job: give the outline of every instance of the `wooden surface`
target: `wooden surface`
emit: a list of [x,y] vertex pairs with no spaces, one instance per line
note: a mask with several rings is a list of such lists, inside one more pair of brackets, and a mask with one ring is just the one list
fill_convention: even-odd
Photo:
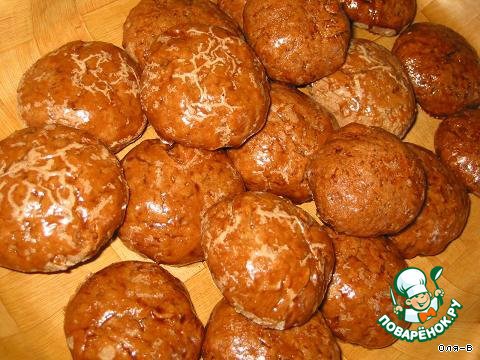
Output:
[[[102,40],[121,46],[122,25],[130,9],[136,4],[137,0],[0,0],[0,140],[24,125],[19,121],[16,106],[16,87],[23,72],[40,56],[68,41],[79,39],[86,40]],[[87,275],[117,261],[141,258],[125,248],[116,238],[97,258],[66,273],[50,275],[31,275],[14,272],[0,268],[0,359],[70,359],[63,333],[63,312],[69,298]],[[410,263],[428,272],[435,265],[444,266],[444,273],[438,283],[445,289],[447,302],[452,296],[463,304],[458,321],[443,335],[434,341],[423,343],[408,343],[399,341],[389,348],[373,351],[341,343],[344,359],[423,359],[430,356],[441,359],[447,358],[480,359],[480,273],[479,269],[480,249],[479,229],[480,225],[480,199],[471,196],[472,204],[470,218],[463,235],[438,256],[413,259]],[[417,21],[430,21],[446,24],[465,36],[476,49],[480,51],[480,0],[417,0],[418,6]],[[199,316],[203,322],[207,320],[211,310],[220,297],[204,264],[198,263],[190,266],[179,268],[166,267],[176,276],[185,282]],[[420,110],[416,124],[405,140],[433,148],[433,134],[439,122],[428,117]],[[471,342],[475,348],[472,353],[438,354],[437,347],[439,343],[464,345]],[[378,37],[363,31],[355,30],[355,36],[373,39],[391,49],[394,39]],[[303,206],[313,214],[314,208],[311,203]],[[155,137],[150,128],[144,137]]]

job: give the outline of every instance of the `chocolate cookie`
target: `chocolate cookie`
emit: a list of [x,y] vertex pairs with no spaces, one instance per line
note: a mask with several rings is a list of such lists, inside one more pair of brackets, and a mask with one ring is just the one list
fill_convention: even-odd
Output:
[[238,31],[237,27],[231,19],[227,16],[214,4],[207,0],[141,0],[129,13],[123,27],[123,46],[126,50],[139,64],[143,69],[150,53],[150,46],[169,28],[186,24],[203,24],[209,26],[218,26],[236,33]]
[[368,29],[370,32],[386,36],[394,36],[399,33],[404,27],[412,22],[416,14],[416,0],[340,0],[347,15],[353,22],[353,24],[359,27]]
[[323,107],[316,103],[306,95],[295,89],[275,82],[271,89],[271,105],[266,124],[261,131],[247,141],[244,145],[237,149],[230,149],[227,153],[242,176],[249,190],[266,191],[289,198],[297,204],[311,200],[311,196],[306,177],[306,169],[309,162],[333,130],[332,124],[336,121]]
[[400,137],[404,136],[414,121],[416,110],[415,98],[408,78],[397,58],[382,46],[371,41],[363,39],[352,39],[346,61],[341,68],[332,74],[317,81],[306,88],[307,93],[334,114],[340,127],[352,122],[380,127]]
[[460,235],[468,219],[470,201],[465,187],[449,172],[432,152],[422,147],[412,144],[406,144],[409,148],[419,159],[425,171],[427,179],[427,190],[425,204],[415,221],[403,231],[389,238],[405,258],[410,258],[420,255],[435,255],[443,251],[448,244]]
[[480,63],[476,50],[459,34],[444,25],[429,23],[415,23],[407,28],[397,39],[391,51],[400,59],[410,78],[417,100],[424,110],[433,116],[439,117],[453,114],[467,107],[480,104]]
[[203,345],[202,356],[204,360],[223,359],[227,360],[246,359],[341,359],[340,350],[321,313],[316,312],[310,320],[303,325],[282,331],[265,328],[251,321],[239,314],[223,299],[217,304],[210,317]]
[[468,110],[457,115],[450,117],[442,122],[435,133],[435,146],[436,152],[445,166],[473,193],[477,196],[480,196],[480,110]]
[[[370,348],[382,348],[390,345],[397,340],[382,328],[376,321],[385,314],[395,321],[401,327],[408,328],[409,324],[404,321],[397,319],[393,312],[393,307],[389,289],[393,284],[396,273],[408,266],[397,250],[383,238],[358,238],[347,236],[336,235],[332,232],[329,232],[333,239],[335,251],[335,270],[325,299],[321,309],[327,323],[334,335],[344,341]],[[400,304],[400,297],[396,295],[396,301]]]
[[354,236],[367,237],[397,233],[413,221],[420,211],[424,203],[426,182],[423,169],[413,153],[396,137],[383,129],[352,123],[336,131],[319,150],[316,158],[311,162],[308,179],[320,219],[338,232]]
[[186,25],[182,27],[173,28],[163,34],[152,48],[152,52],[142,75],[142,88],[141,92],[142,104],[150,122],[162,138],[189,146],[213,150],[224,147],[238,147],[249,137],[261,129],[265,122],[269,105],[269,86],[263,67],[249,46],[240,38],[221,28],[215,27]]
[[60,124],[84,130],[101,140],[112,152],[117,152],[139,137],[145,129],[147,121],[142,112],[139,91],[139,70],[133,60],[121,49],[111,44],[97,41],[89,42],[75,41],[66,44],[52,52],[48,53],[31,66],[23,76],[18,87],[18,107],[20,116],[28,126],[41,127],[47,124]]
[[202,220],[202,245],[208,266],[215,282],[227,300],[236,310],[256,323],[266,327],[281,330],[306,323],[315,312],[322,300],[331,275],[333,264],[333,252],[329,237],[315,220],[307,213],[286,200],[269,193],[247,192],[218,203],[208,210]]
[[136,261],[126,261],[113,264],[94,274],[85,281],[67,305],[65,312],[64,329],[69,349],[74,359],[125,359],[129,358],[148,359],[199,359],[204,328],[195,313],[187,291],[181,282],[156,264]]
[[24,272],[52,272],[64,270],[94,256],[111,237],[123,220],[128,198],[128,191],[122,170],[115,156],[109,152],[105,146],[86,132],[60,125],[49,125],[43,128],[27,128],[16,132],[0,142],[0,245],[0,266]]
[[272,79],[297,85],[309,83],[319,79],[336,71],[344,63],[350,37],[350,24],[337,0],[322,0],[318,1],[302,0],[248,0],[244,10],[244,29],[247,40],[258,55]]
[[167,146],[159,140],[146,140],[135,147],[126,155],[122,162],[130,192],[130,198],[125,220],[119,231],[120,238],[131,249],[147,256],[157,262],[171,264],[184,264],[203,260],[203,254],[200,243],[200,220],[205,211],[215,203],[244,191],[242,179],[224,153],[190,148],[181,145]]

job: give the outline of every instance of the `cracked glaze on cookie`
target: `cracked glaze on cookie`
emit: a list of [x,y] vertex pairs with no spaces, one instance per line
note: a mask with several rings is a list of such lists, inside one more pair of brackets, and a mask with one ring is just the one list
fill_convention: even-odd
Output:
[[201,24],[222,27],[234,33],[239,33],[238,29],[234,22],[227,16],[214,4],[207,0],[141,0],[130,12],[123,26],[123,46],[126,50],[139,64],[143,69],[151,52],[150,51],[151,46],[161,34],[172,27],[188,24]]
[[0,229],[0,266],[26,272],[51,272],[64,270],[95,255],[103,244],[109,240],[123,219],[128,198],[128,189],[120,166],[116,158],[97,140],[82,131],[58,125],[49,125],[41,129],[29,128],[18,131],[0,142]]
[[247,192],[221,202],[211,207],[202,219],[202,244],[209,269],[215,282],[227,300],[239,312],[253,321],[263,326],[280,330],[305,323],[316,310],[322,300],[331,275],[333,264],[333,251],[329,237],[316,221],[307,213],[286,200],[269,193]]
[[240,38],[221,28],[215,27],[186,25],[178,28],[173,28],[163,34],[153,46],[151,55],[142,75],[142,87],[141,92],[142,104],[150,122],[161,137],[184,145],[212,150],[224,147],[238,147],[264,125],[269,105],[269,85],[261,63],[247,44]]
[[18,87],[18,107],[20,116],[28,126],[42,126],[48,124],[60,124],[83,130],[98,138],[114,152],[118,152],[141,135],[145,128],[147,121],[141,110],[139,82],[139,70],[133,60],[121,49],[111,44],[96,41],[92,42],[75,41],[66,44],[38,60],[23,76]]
[[65,311],[64,329],[67,343],[73,359],[99,359],[103,360],[124,359],[180,359],[197,360],[200,355],[203,332],[203,327],[195,313],[187,291],[180,281],[156,264],[136,261],[126,261],[110,265],[89,277],[70,300]]
[[119,231],[119,236],[128,247],[145,255],[157,262],[171,264],[184,264],[203,260],[203,254],[200,243],[200,219],[206,210],[219,201],[244,191],[242,179],[223,152],[215,152],[185,147],[181,145],[167,146],[159,140],[146,140],[138,145],[127,154],[122,163],[130,190],[130,198],[125,220]]

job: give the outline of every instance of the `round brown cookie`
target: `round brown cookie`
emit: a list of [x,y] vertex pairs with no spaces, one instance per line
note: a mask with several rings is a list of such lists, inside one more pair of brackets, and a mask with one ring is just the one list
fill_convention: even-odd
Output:
[[187,291],[181,282],[159,266],[153,263],[134,261],[125,261],[112,264],[89,277],[70,300],[65,311],[64,329],[68,346],[74,359],[199,359],[203,335],[203,327],[194,310]]
[[52,272],[64,270],[94,256],[105,243],[112,237],[113,233],[123,220],[128,198],[128,189],[120,166],[115,156],[110,153],[104,145],[83,131],[59,125],[49,125],[43,128],[27,128],[16,132],[0,142],[0,266],[24,272]]
[[417,100],[424,110],[431,115],[440,117],[453,114],[469,106],[480,104],[480,63],[476,50],[459,34],[444,25],[429,23],[415,23],[407,28],[397,39],[391,51],[400,59],[410,78]]
[[431,151],[413,144],[406,144],[421,162],[427,176],[427,190],[425,204],[417,218],[404,231],[389,237],[392,242],[400,251],[404,258],[412,258],[419,255],[435,255],[443,251],[449,243],[459,237],[468,220],[470,201],[465,188],[443,165]]
[[101,140],[112,152],[117,152],[139,137],[145,129],[147,121],[142,112],[139,91],[139,70],[133,60],[121,49],[111,44],[97,41],[89,42],[75,41],[66,44],[41,58],[26,71],[18,85],[18,107],[20,116],[28,126],[40,127],[49,124],[60,124],[84,130]]
[[340,126],[353,122],[380,127],[400,137],[404,136],[414,121],[416,110],[415,98],[409,80],[400,63],[386,48],[369,40],[361,39],[352,39],[346,61],[341,68],[334,73],[311,84],[306,90],[313,98],[333,113]]
[[245,5],[247,0],[218,0],[218,7],[233,19],[242,30],[243,28],[243,13]]
[[213,152],[176,145],[170,147],[157,140],[146,140],[135,147],[123,159],[122,163],[130,190],[130,198],[125,220],[119,231],[119,236],[128,247],[160,263],[173,264],[184,264],[203,260],[203,254],[200,243],[200,220],[205,211],[215,203],[244,191],[244,187],[241,177],[233,167],[225,154],[221,152]]
[[140,0],[136,7],[132,8],[123,26],[123,46],[130,55],[139,63],[140,67],[144,67],[150,54],[150,47],[164,32],[170,28],[186,24],[203,24],[209,26],[218,26],[238,34],[238,29],[234,22],[227,16],[213,3],[208,0]]
[[340,348],[320,312],[316,312],[306,324],[282,331],[265,328],[249,320],[235,311],[225,300],[221,300],[214,309],[208,322],[202,352],[203,360],[223,359],[227,360],[246,359],[340,359]]
[[271,105],[266,124],[262,130],[250,139],[241,147],[237,149],[230,149],[227,153],[242,176],[249,190],[266,191],[289,198],[297,204],[311,200],[311,196],[306,177],[306,169],[309,162],[316,152],[333,130],[332,123],[336,121],[323,107],[316,103],[306,95],[295,89],[275,82],[270,90]]
[[218,203],[210,208],[202,219],[202,244],[209,269],[216,284],[227,300],[236,310],[256,323],[266,327],[281,330],[306,323],[317,309],[322,300],[331,275],[333,264],[333,252],[329,237],[316,221],[307,213],[286,200],[269,193],[247,192]]
[[252,46],[266,68],[268,74],[272,79],[297,85],[310,83],[334,72],[342,65],[345,60],[350,38],[350,25],[348,20],[337,0],[322,0],[318,1],[302,0],[248,0],[244,10],[244,29],[247,40]]
[[338,232],[355,236],[366,237],[397,233],[414,220],[424,203],[426,182],[424,172],[418,159],[397,137],[380,128],[352,123],[334,132],[319,150],[315,159],[311,162],[307,177],[316,204],[318,215],[323,222],[330,225]]
[[[396,249],[383,238],[358,238],[339,235],[330,230],[335,250],[335,270],[326,296],[321,309],[327,323],[334,335],[344,341],[370,348],[382,348],[390,345],[397,340],[381,327],[376,321],[385,314],[390,317],[399,327],[408,328],[409,324],[399,319],[394,315],[392,301],[389,290],[393,285],[396,273],[408,266]],[[396,301],[400,304],[400,297],[396,295]]]
[[218,27],[194,26],[188,25],[168,30],[152,48],[152,53],[142,75],[142,88],[141,92],[142,104],[151,124],[162,138],[189,146],[213,150],[224,147],[238,147],[249,137],[261,129],[265,122],[269,106],[269,85],[263,67],[249,46],[240,38]]
[[436,152],[445,166],[467,187],[467,189],[477,196],[480,196],[480,110],[468,110],[442,121],[435,134],[435,146]]
[[359,27],[368,29],[370,32],[387,36],[394,36],[400,32],[404,27],[412,22],[416,14],[416,0],[340,0],[347,15],[353,22],[353,24]]

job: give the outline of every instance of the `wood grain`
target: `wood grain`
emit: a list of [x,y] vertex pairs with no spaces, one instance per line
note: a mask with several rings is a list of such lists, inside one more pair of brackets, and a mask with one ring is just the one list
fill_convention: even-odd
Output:
[[[16,106],[16,90],[18,82],[24,71],[40,56],[66,42],[79,39],[108,41],[120,46],[122,37],[122,25],[130,9],[136,4],[137,0],[1,0],[0,8],[0,140],[23,126],[18,117]],[[93,260],[66,273],[49,275],[38,274],[30,275],[14,272],[0,268],[0,359],[70,359],[63,333],[63,311],[68,300],[88,275],[115,261],[142,258],[127,248],[116,238],[100,255]],[[469,221],[463,234],[440,255],[413,259],[410,263],[427,271],[437,264],[445,268],[439,284],[445,289],[447,301],[453,297],[463,304],[458,320],[445,334],[433,341],[422,343],[396,342],[393,346],[379,350],[368,350],[347,344],[341,344],[344,359],[424,359],[428,357],[443,358],[480,359],[480,271],[478,271],[480,255],[480,242],[478,237],[480,225],[480,199],[471,195],[472,205]],[[476,0],[417,0],[418,10],[416,21],[429,21],[443,23],[453,28],[467,38],[476,48],[480,50],[480,2]],[[206,323],[211,310],[221,296],[204,264],[200,263],[184,267],[165,267],[185,283],[201,320]],[[405,140],[433,149],[433,134],[439,122],[419,110],[418,119]],[[475,348],[472,353],[438,354],[437,347],[439,343],[464,345],[470,342]],[[362,30],[355,29],[355,36],[372,39],[391,49],[394,39],[379,37]],[[313,215],[314,206],[310,203],[302,206]],[[150,128],[143,138],[156,137]],[[120,152],[120,158],[129,150]]]

